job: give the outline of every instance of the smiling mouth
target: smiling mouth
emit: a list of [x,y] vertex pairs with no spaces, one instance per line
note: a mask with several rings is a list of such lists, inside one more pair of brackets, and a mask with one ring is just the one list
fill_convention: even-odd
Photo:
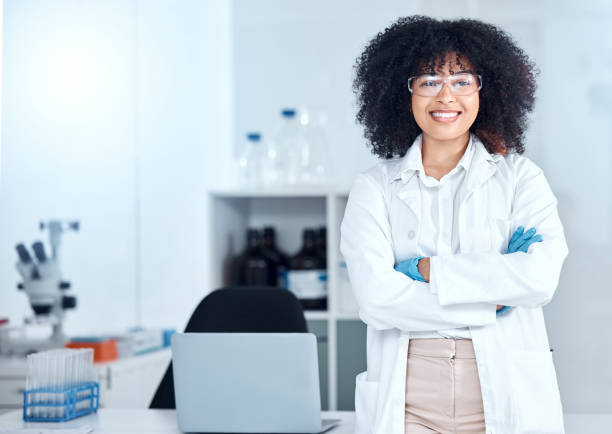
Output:
[[442,122],[444,123],[453,122],[458,119],[462,112],[458,111],[432,111],[428,114],[437,122]]

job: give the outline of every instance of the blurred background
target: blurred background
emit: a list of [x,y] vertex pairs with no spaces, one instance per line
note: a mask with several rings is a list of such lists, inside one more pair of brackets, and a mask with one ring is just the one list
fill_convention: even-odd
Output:
[[[318,336],[323,409],[353,410],[354,374],[365,369],[365,327],[356,315],[337,244],[339,224],[352,180],[358,172],[376,164],[354,119],[353,64],[368,41],[402,15],[421,14],[447,18],[472,17],[496,24],[507,30],[540,68],[536,108],[531,118],[525,154],[542,167],[556,196],[570,250],[555,297],[544,309],[565,413],[611,413],[612,372],[607,369],[612,353],[596,336],[609,330],[612,268],[612,104],[612,4],[604,0],[564,1],[380,1],[180,0],[2,0],[2,24],[0,182],[0,315],[5,327],[5,347],[24,334],[24,318],[33,316],[32,297],[16,287],[23,279],[17,271],[15,245],[41,241],[51,257],[51,235],[61,233],[61,275],[70,282],[75,307],[66,301],[63,328],[67,336],[84,340],[110,336],[133,344],[134,337],[154,339],[141,353],[162,345],[153,334],[183,329],[198,302],[211,291],[229,283],[238,255],[248,255],[246,229],[273,227],[277,250],[286,254],[286,271],[305,265],[307,256],[323,261],[313,268],[327,279],[326,292],[306,310],[309,329]],[[308,137],[309,170],[281,183],[275,175],[292,171],[290,165],[265,171],[273,179],[253,180],[252,166],[268,164],[259,157],[302,137]],[[147,405],[167,362],[167,351],[149,361],[153,378],[136,398],[107,392],[106,406]],[[16,354],[0,371],[0,408],[16,408],[9,379],[21,374]],[[116,371],[118,378],[141,365],[136,360]],[[311,243],[318,245],[318,253],[307,250]]]

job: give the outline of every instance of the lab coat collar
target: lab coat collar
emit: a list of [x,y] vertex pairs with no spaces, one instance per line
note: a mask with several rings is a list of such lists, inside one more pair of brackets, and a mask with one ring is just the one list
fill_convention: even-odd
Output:
[[[424,172],[422,161],[422,132],[415,139],[405,155],[399,162],[389,177],[389,182],[393,182],[401,179],[406,184],[417,170]],[[471,165],[475,168],[480,168],[485,162],[495,163],[504,157],[499,154],[490,154],[477,136],[470,132],[470,139],[465,152],[458,164],[463,166],[468,173]]]
[[[466,169],[466,194],[460,199],[459,206],[459,212],[461,213],[465,201],[471,196],[474,191],[482,185],[494,174],[497,169],[497,162],[504,157],[498,154],[491,155],[486,149],[484,145],[475,135],[471,134],[470,141],[473,145],[471,155],[467,151],[462,158],[462,164]],[[421,139],[419,135],[413,144],[418,146],[412,146],[397,167],[397,172],[390,177],[392,181],[401,180],[403,185],[396,195],[408,206],[418,219],[420,219],[421,213],[421,205],[420,184],[417,177],[414,176],[417,170],[423,170],[420,148]],[[465,150],[469,150],[469,146]]]

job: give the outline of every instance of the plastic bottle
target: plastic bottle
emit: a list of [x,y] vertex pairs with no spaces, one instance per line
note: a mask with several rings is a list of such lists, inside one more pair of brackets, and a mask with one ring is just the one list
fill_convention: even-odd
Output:
[[238,161],[239,171],[239,182],[242,187],[250,189],[255,189],[263,186],[263,181],[262,177],[263,173],[263,167],[265,150],[261,144],[261,134],[256,132],[251,132],[246,135],[247,140],[243,151]]
[[281,125],[274,136],[274,139],[269,143],[267,155],[269,171],[268,173],[269,181],[267,184],[271,184],[275,183],[280,186],[295,185],[301,182],[303,164],[308,157],[308,147],[303,135],[299,121],[296,115],[296,110],[287,108],[281,111],[282,120]]
[[302,133],[307,144],[305,147],[308,151],[303,154],[303,158],[301,172],[301,181],[306,184],[315,184],[324,185],[333,183],[331,179],[333,172],[331,165],[330,150],[329,143],[326,130],[327,126],[327,115],[325,111],[321,110],[308,109],[304,107],[300,109],[300,123],[302,127]]

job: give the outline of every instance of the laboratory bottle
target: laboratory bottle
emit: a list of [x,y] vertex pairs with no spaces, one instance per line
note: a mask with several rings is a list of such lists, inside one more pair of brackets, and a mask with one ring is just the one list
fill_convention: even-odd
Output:
[[277,184],[281,186],[294,185],[301,183],[302,173],[302,167],[304,162],[308,157],[308,147],[303,135],[300,123],[296,115],[296,109],[287,109],[281,110],[281,124],[274,136],[273,140],[268,143],[267,154],[267,167],[266,171],[267,177],[267,185],[272,184],[276,180]]
[[248,228],[246,238],[246,246],[244,251],[235,258],[232,275],[232,285],[252,286],[257,285],[268,285],[268,281],[269,271],[273,264],[262,252],[262,244],[261,235],[257,229]]
[[327,245],[326,241],[327,235],[326,226],[321,226],[316,230],[315,235],[315,245],[319,254],[323,259],[323,263],[325,264],[325,268],[327,268]]
[[286,276],[289,264],[287,255],[278,249],[276,242],[276,232],[274,227],[270,226],[266,226],[263,230],[263,246],[262,251],[272,262],[274,266],[269,274],[269,285],[273,286],[277,286],[282,288],[286,288]]
[[263,186],[263,178],[265,150],[261,143],[261,134],[256,132],[251,132],[246,134],[246,142],[238,161],[239,179],[240,186],[247,189],[256,189]]
[[237,256],[235,250],[235,241],[234,237],[229,237],[228,241],[228,245],[227,254],[222,262],[222,286],[227,287],[236,284],[237,280],[234,276],[235,270],[235,263]]
[[304,183],[308,184],[329,185],[333,183],[331,179],[333,173],[329,142],[327,138],[327,115],[325,111],[321,109],[309,109],[303,106],[300,110],[300,122],[305,143],[302,158],[302,168],[301,179]]
[[303,232],[303,245],[296,255],[292,256],[289,261],[289,270],[287,274],[287,288],[293,292],[299,300],[304,309],[323,310],[327,309],[327,276],[324,262],[317,249],[315,243],[315,231],[311,229],[305,229]]

